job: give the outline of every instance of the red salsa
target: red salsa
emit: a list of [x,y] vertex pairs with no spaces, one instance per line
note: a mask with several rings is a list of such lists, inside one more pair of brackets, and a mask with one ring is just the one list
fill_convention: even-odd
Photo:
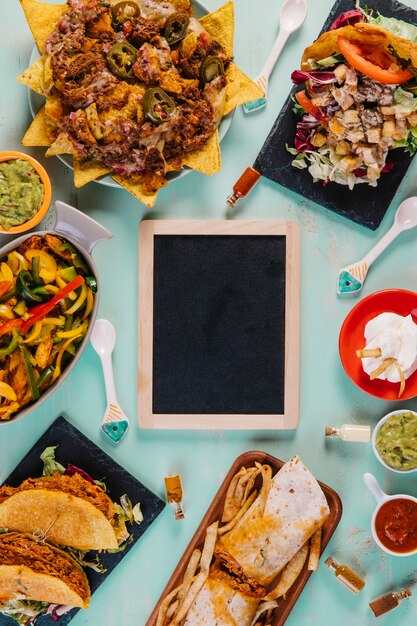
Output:
[[391,551],[399,553],[408,553],[417,550],[417,503],[412,500],[404,498],[397,498],[388,501],[381,506],[376,516],[375,523],[376,534],[383,545]]

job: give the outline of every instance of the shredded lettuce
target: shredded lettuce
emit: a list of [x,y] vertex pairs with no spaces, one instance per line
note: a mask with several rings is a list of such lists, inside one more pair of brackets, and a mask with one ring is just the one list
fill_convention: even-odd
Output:
[[116,553],[124,551],[124,550],[134,539],[133,535],[128,535],[128,536],[117,548],[113,549],[108,549],[107,552],[110,553]]
[[1,606],[1,613],[7,616],[19,624],[26,626],[32,623],[34,623],[35,619],[45,612],[48,608],[48,604],[49,603],[25,599],[24,596],[16,596],[15,598],[5,601]]
[[103,564],[98,554],[90,560],[86,560],[86,556],[89,552],[76,549],[71,547],[68,547],[64,550],[69,553],[72,558],[81,566],[90,568],[99,573],[103,573],[107,571],[107,567]]
[[409,128],[404,138],[393,142],[393,148],[404,148],[405,152],[412,156],[416,153],[417,149],[417,127]]
[[140,503],[138,503],[133,507],[132,503],[126,494],[125,494],[120,497],[120,504],[114,503],[117,512],[118,518],[128,522],[132,525],[135,521],[139,525],[143,520],[143,515],[140,507]]
[[308,150],[303,152],[298,152],[293,148],[287,147],[287,151],[296,156],[291,165],[298,169],[307,169],[312,177],[314,182],[321,180],[327,182],[334,182],[348,186],[351,191],[357,183],[367,183],[371,186],[376,186],[376,181],[370,181],[366,176],[362,177],[357,176],[351,172],[347,173],[338,168],[341,159],[332,148],[326,147],[321,148],[317,151]]
[[394,93],[394,104],[396,113],[400,113],[407,116],[417,110],[417,97],[410,92],[405,90],[398,86]]
[[367,15],[367,20],[369,23],[377,25],[386,29],[395,35],[408,40],[414,43],[417,43],[417,26],[395,18],[388,18],[380,14],[375,18],[368,14]]
[[61,474],[65,472],[65,468],[55,460],[55,451],[58,446],[50,446],[45,449],[40,456],[43,463],[43,469],[42,476],[50,476],[57,472]]

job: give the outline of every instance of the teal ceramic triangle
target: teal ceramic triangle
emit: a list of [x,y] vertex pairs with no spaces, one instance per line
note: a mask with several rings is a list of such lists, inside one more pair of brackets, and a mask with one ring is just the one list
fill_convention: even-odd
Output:
[[338,285],[337,292],[341,294],[353,293],[360,290],[362,287],[362,283],[349,272],[346,270],[342,270],[339,274],[338,281]]
[[123,437],[127,430],[129,423],[125,420],[121,420],[119,421],[113,421],[107,422],[102,425],[102,430],[113,442],[118,443]]

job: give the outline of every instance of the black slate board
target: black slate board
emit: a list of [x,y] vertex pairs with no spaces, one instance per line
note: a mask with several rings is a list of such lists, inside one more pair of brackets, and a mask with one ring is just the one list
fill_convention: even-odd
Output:
[[154,317],[153,340],[153,414],[284,414],[286,237],[279,235],[191,235],[156,235],[154,239]]
[[[390,151],[395,166],[392,171],[382,175],[376,188],[365,184],[356,185],[352,191],[346,186],[330,183],[324,187],[321,181],[315,183],[307,170],[297,170],[290,165],[294,157],[286,150],[285,145],[293,146],[296,132],[296,123],[299,118],[292,110],[295,102],[290,97],[301,88],[295,86],[285,102],[278,117],[255,162],[254,168],[273,181],[339,214],[373,230],[378,228],[411,162],[412,158],[401,149]],[[417,24],[417,11],[406,6],[396,0],[367,0],[366,5],[385,16],[392,17]],[[337,0],[326,21],[321,32],[327,31],[335,18],[343,12],[354,8],[354,0]]]
[[[117,502],[122,494],[127,494],[134,505],[140,501],[144,519],[141,524],[127,525],[128,530],[133,537],[133,541],[123,551],[114,554],[106,553],[101,554],[100,558],[107,568],[106,572],[100,574],[89,568],[85,569],[89,582],[92,594],[107,578],[123,558],[132,548],[165,507],[165,503],[112,459],[63,417],[58,417],[40,438],[3,483],[15,487],[27,478],[41,476],[43,467],[40,455],[47,446],[58,446],[55,456],[56,460],[64,466],[70,463],[82,469],[95,479],[104,480],[110,497]],[[51,626],[55,624],[66,626],[80,609],[76,608],[63,615],[58,622],[53,621],[50,616],[41,616],[36,621],[36,626]],[[5,616],[0,614],[0,626],[11,626],[17,623]]]

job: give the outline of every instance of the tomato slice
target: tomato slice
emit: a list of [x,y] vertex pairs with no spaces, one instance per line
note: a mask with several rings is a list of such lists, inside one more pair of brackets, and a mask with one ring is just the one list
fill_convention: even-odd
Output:
[[297,101],[304,110],[308,113],[312,115],[317,119],[319,119],[323,116],[319,108],[311,102],[311,101],[307,96],[305,90],[303,90],[296,93],[295,97]]
[[371,78],[383,84],[401,84],[411,79],[414,75],[410,70],[402,68],[395,57],[385,50],[365,45],[355,44],[345,37],[340,35],[338,38],[338,46],[341,53],[353,68]]

